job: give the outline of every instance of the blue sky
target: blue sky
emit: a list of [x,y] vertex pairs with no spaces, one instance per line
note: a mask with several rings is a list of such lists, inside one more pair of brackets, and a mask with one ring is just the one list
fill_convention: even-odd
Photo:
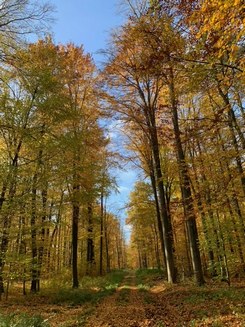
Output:
[[[123,23],[124,17],[120,14],[119,5],[120,0],[92,0],[52,0],[56,10],[55,17],[56,21],[53,25],[53,35],[55,43],[63,43],[63,44],[71,42],[79,46],[83,45],[85,52],[89,52],[93,57],[98,66],[103,59],[102,56],[97,52],[101,49],[105,48],[110,36],[110,31]],[[121,221],[124,222],[125,216],[125,210],[123,210],[128,199],[129,192],[130,192],[136,179],[136,174],[130,165],[126,166],[124,171],[115,171],[117,177],[117,181],[120,193],[111,195],[107,202],[108,209],[120,217]],[[111,129],[113,131],[110,136],[115,147],[122,148],[122,145],[118,144],[119,139],[112,123]],[[124,230],[128,239],[130,228],[128,226],[124,226]]]
[[124,19],[120,12],[119,8],[120,8],[118,0],[105,0],[107,1],[99,0],[51,0],[51,1],[57,9],[55,15],[56,21],[53,26],[54,38],[57,43],[67,43],[72,42],[78,45],[83,44],[85,51],[91,53],[95,60],[100,57],[96,53],[99,49],[105,48],[111,29],[120,25]]

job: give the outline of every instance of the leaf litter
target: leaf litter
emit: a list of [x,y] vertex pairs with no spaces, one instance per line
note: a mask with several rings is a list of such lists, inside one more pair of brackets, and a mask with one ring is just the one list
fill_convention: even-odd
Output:
[[115,293],[102,299],[96,303],[86,303],[74,306],[68,303],[63,303],[59,305],[54,304],[44,296],[34,295],[29,295],[20,299],[13,297],[0,301],[0,314],[22,314],[35,315],[39,314],[48,322],[51,327],[161,327],[203,327],[207,326],[214,327],[228,326],[235,327],[245,327],[245,286],[244,282],[237,283],[228,288],[219,283],[211,284],[201,287],[196,287],[192,285],[183,285],[169,286],[162,280],[155,281],[154,285],[148,289],[137,287],[134,272],[131,272],[124,280]]

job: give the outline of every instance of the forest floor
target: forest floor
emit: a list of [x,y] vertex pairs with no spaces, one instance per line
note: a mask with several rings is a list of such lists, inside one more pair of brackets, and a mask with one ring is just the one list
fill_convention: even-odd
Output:
[[[9,300],[3,299],[0,303],[0,327],[83,327],[185,327],[201,327],[206,326],[219,327],[224,326],[245,327],[245,281],[233,283],[230,287],[221,283],[208,283],[204,286],[197,287],[190,283],[172,286],[167,285],[155,271],[150,272],[136,273],[130,270],[115,289],[108,287],[105,292],[95,287],[89,293],[81,289],[67,293],[63,291],[54,295],[43,293],[36,295],[30,295],[20,298],[10,294]],[[7,324],[3,317],[18,317],[22,318],[12,323]],[[34,321],[27,317],[36,317],[40,314],[43,319]]]

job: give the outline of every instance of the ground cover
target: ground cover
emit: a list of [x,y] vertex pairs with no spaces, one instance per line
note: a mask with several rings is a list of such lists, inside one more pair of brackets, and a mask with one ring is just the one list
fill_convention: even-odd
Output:
[[36,295],[28,295],[24,297],[18,297],[14,294],[7,300],[2,299],[0,306],[0,327],[104,327],[203,327],[207,326],[214,327],[228,326],[245,327],[245,281],[234,281],[230,287],[223,283],[217,282],[208,282],[204,287],[197,287],[187,281],[178,285],[170,286],[164,282],[161,271],[155,270],[141,270],[139,271],[117,272],[106,277],[98,278],[88,278],[82,281],[81,286],[78,290],[72,290],[67,287],[61,289],[49,288]]

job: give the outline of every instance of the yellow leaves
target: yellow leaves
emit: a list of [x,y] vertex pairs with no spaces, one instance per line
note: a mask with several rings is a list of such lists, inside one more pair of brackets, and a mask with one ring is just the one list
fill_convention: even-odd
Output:
[[204,0],[201,5],[199,10],[195,11],[190,18],[191,24],[196,24],[198,29],[196,36],[198,39],[202,39],[211,52],[219,59],[228,53],[230,62],[233,62],[238,60],[237,56],[239,51],[239,43],[244,39],[244,24],[245,20],[244,15],[245,6],[243,0],[236,0],[232,1],[228,0],[212,0],[214,1]]

